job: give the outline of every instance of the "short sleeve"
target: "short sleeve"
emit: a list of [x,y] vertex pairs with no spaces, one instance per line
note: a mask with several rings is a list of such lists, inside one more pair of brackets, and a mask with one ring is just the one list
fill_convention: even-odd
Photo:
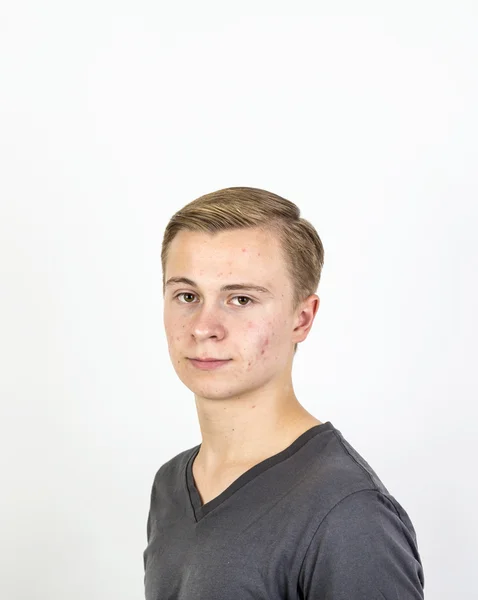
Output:
[[423,600],[424,576],[418,549],[415,532],[408,516],[399,504],[377,490],[363,490],[351,494],[335,505],[319,525],[306,552],[299,577],[299,584],[304,600]]

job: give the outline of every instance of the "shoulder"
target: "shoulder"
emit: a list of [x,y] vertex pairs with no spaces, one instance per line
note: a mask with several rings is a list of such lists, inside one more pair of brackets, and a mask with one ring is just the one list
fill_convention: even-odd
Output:
[[[352,485],[348,489],[348,492],[358,491],[362,489],[375,489],[385,494],[389,494],[387,489],[375,471],[367,461],[357,450],[344,436],[339,429],[330,424],[330,428],[323,437],[323,442],[317,457],[318,461],[324,465],[330,475],[335,481],[344,479]],[[343,497],[349,494],[344,492],[347,489],[344,485],[344,491]]]
[[199,444],[193,447],[185,450],[172,457],[161,465],[156,472],[154,477],[153,486],[165,480],[170,480],[178,477],[182,477],[187,464],[190,459],[199,449]]
[[307,549],[301,568],[301,586],[306,593],[305,597],[364,598],[384,598],[423,599],[424,576],[417,545],[416,534],[406,512],[390,494],[371,488],[350,493],[335,504],[320,522]]

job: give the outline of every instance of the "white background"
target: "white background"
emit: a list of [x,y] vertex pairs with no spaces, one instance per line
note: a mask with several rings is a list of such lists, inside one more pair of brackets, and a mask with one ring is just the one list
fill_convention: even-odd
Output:
[[310,336],[298,349],[293,374],[297,398],[320,421],[330,420],[371,465],[414,522],[425,573],[425,594],[428,599],[478,598],[476,571],[477,507],[477,260],[478,12],[473,2],[379,3],[358,10],[318,3],[189,3],[90,0],[76,3],[46,1],[3,3],[0,9],[0,264],[1,268],[0,375],[0,597],[4,600],[126,600],[143,598],[143,553],[151,483],[161,463],[201,442],[193,395],[177,378],[169,360],[163,327],[160,252],[163,230],[173,213],[196,196],[224,187],[242,185],[265,188],[294,201],[316,228],[325,246],[325,265],[318,293],[322,301]]

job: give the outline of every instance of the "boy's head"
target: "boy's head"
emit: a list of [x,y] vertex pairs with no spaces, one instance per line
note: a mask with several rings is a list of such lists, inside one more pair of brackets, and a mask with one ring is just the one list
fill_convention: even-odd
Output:
[[[310,222],[300,217],[299,208],[293,203],[268,191],[244,187],[231,187],[205,195],[189,203],[173,215],[165,230],[161,255],[163,277],[164,319],[171,359],[179,376],[189,388],[190,358],[208,356],[232,361],[218,370],[201,372],[216,379],[241,364],[245,372],[258,369],[267,373],[267,361],[284,367],[296,352],[297,342],[306,339],[320,302],[316,294],[324,261],[324,250],[318,234]],[[266,288],[266,292],[241,288],[221,290],[224,285],[252,284]],[[171,278],[184,278],[190,281],[170,283]]]

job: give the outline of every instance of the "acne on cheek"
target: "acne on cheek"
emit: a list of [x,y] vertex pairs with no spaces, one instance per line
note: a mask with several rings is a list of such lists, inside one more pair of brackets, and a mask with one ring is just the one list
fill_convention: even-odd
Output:
[[[269,344],[269,338],[267,337],[261,345],[261,349],[260,354],[262,356],[265,354],[267,347]],[[256,329],[256,327],[254,323],[249,321],[248,323],[247,321],[247,327],[248,331],[252,331],[252,330]],[[251,363],[249,361],[248,366],[249,369],[251,367]],[[270,322],[268,325],[271,326]]]

